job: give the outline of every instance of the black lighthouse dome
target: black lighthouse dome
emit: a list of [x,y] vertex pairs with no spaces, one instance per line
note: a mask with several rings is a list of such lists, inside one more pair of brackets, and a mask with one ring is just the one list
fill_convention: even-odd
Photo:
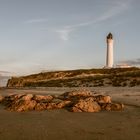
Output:
[[107,39],[113,39],[113,37],[112,33],[110,33],[107,35]]

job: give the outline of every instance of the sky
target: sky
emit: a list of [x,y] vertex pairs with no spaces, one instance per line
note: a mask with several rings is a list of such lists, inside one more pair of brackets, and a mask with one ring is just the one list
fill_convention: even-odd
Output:
[[140,63],[140,0],[0,0],[0,71],[5,71],[17,75],[25,75],[43,71],[58,70],[83,69],[94,68],[101,68],[105,66],[106,50],[106,36],[110,31],[114,37],[114,65],[121,63],[125,63],[139,65]]

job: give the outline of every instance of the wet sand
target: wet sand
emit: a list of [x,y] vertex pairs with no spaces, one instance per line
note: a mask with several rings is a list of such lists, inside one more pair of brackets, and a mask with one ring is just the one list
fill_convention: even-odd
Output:
[[[11,112],[4,110],[2,106],[0,108],[0,140],[57,140],[55,139],[64,140],[140,140],[140,87],[132,88],[101,88],[97,88],[90,88],[90,90],[96,91],[100,93],[110,95],[114,101],[124,102],[125,106],[125,110],[117,112],[113,111],[112,112],[102,111],[98,113],[75,113],[69,112],[65,110],[57,110],[37,112],[37,111],[17,113],[19,112]],[[20,90],[12,89],[1,89],[0,94],[8,95],[9,94],[25,93],[44,94],[61,94],[65,92],[74,89],[64,88],[45,88],[41,89],[40,88],[36,89],[24,89]]]

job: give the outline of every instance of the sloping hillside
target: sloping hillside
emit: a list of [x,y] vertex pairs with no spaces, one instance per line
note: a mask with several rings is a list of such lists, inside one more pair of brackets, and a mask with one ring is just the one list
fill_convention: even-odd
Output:
[[111,69],[90,69],[63,71],[47,72],[36,74],[20,77],[12,77],[12,78],[8,80],[7,87],[76,87],[80,86],[84,87],[84,86],[88,87],[101,86],[136,86],[140,85],[140,69],[138,68],[115,68]]

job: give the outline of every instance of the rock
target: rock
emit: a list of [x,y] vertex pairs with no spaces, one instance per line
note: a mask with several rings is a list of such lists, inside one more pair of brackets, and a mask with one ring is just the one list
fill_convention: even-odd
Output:
[[56,99],[54,100],[50,103],[47,104],[47,108],[48,110],[53,109],[61,109],[65,107],[72,102],[70,101],[65,100],[63,101],[58,99],[57,101]]
[[57,108],[59,109],[63,108],[67,106],[72,102],[70,101],[63,101],[57,104]]
[[46,109],[49,110],[56,109],[56,104],[54,103],[48,103]]
[[65,99],[73,97],[80,97],[78,98],[83,97],[88,97],[93,96],[93,93],[90,91],[85,89],[83,90],[77,90],[69,92],[67,92],[59,96],[60,99],[64,99],[63,98]]
[[4,96],[0,95],[0,103],[4,100]]
[[17,100],[23,96],[25,95],[21,94],[11,94],[13,95],[4,96],[6,97],[2,100],[1,104],[2,102],[2,105],[6,106],[10,106],[12,103],[12,102]]
[[35,110],[40,111],[48,109],[45,107],[47,107],[47,103],[37,103],[35,107]]
[[49,95],[45,96],[39,95],[27,94],[23,94],[25,95],[12,95],[8,96],[6,100],[5,99],[5,104],[8,110],[13,111],[17,111],[19,112],[33,110],[45,110],[47,105],[44,103],[42,102],[48,102],[53,99],[53,97]]
[[49,104],[48,102],[47,109],[51,110],[49,109],[57,109],[58,107],[56,106],[62,102],[64,101],[60,99],[53,99]]
[[34,110],[34,109],[36,105],[37,104],[35,100],[19,100],[14,102],[13,102],[10,107],[7,108],[8,110],[13,111],[21,112],[25,111]]
[[8,101],[12,101],[17,100],[26,95],[22,94],[11,94],[13,95],[9,95],[5,97],[5,100]]
[[101,109],[100,105],[96,102],[95,103],[94,98],[90,97],[85,99],[81,99],[76,103],[74,104],[71,110],[73,112],[99,112]]
[[12,94],[14,95],[10,95],[6,96],[4,100],[3,99],[3,104],[7,104],[18,101],[19,100],[30,100],[34,97],[33,96],[32,94]]
[[14,94],[7,96],[12,100],[18,99],[26,95],[24,94]]
[[54,99],[50,102],[57,104],[63,102],[63,100],[56,98]]
[[120,111],[124,109],[124,105],[121,103],[110,103],[102,105],[102,109],[104,110],[111,111]]
[[95,96],[96,103],[97,102],[100,104],[107,103],[111,103],[111,97],[107,95],[106,96],[102,95],[97,95],[99,96]]
[[27,101],[28,99],[28,101],[32,99],[33,98],[33,94],[27,94],[23,96],[19,99]]
[[0,103],[5,106],[6,106],[7,109],[11,111],[16,111],[20,112],[25,111],[36,110],[41,111],[41,110],[60,109],[64,108],[66,109],[73,112],[99,112],[102,108],[102,110],[113,111],[118,111],[124,109],[124,105],[120,103],[111,103],[111,97],[107,95],[108,96],[103,95],[99,95],[93,96],[92,92],[91,92],[87,90],[75,90],[77,91],[68,92],[61,95],[54,96],[50,95],[42,95],[24,94],[15,94],[7,96],[4,97],[0,95]]
[[44,95],[46,96],[40,95],[34,95],[33,100],[36,100],[38,102],[49,102],[54,98],[50,95]]
[[74,106],[73,108],[72,106],[71,112],[83,112],[83,110],[81,110],[81,109]]
[[13,111],[17,111],[19,112],[24,111],[33,110],[36,104],[36,101],[31,99],[33,98],[33,95],[31,94],[12,94],[14,95],[10,95],[6,97],[5,98],[2,103],[4,105],[5,105],[8,110]]

